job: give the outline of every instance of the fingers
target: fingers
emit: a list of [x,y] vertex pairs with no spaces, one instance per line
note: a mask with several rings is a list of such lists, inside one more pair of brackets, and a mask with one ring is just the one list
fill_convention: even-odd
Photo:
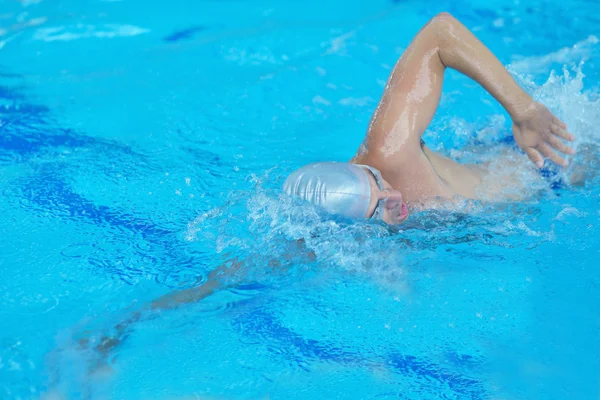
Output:
[[566,130],[567,129],[566,124],[556,117],[553,117],[552,121],[554,122],[552,123],[559,125],[561,128]]
[[572,148],[563,143],[558,137],[554,136],[550,136],[548,139],[548,144],[549,142],[550,146],[559,151],[566,154],[574,154],[575,150]]
[[554,118],[553,123],[551,126],[551,130],[553,134],[562,138],[569,141],[572,141],[576,138],[572,134],[566,131],[567,128],[565,124],[561,121],[556,118]]
[[525,151],[529,158],[538,168],[542,168],[544,165],[544,161],[542,155],[535,149],[530,147],[530,148],[525,149]]
[[546,157],[558,165],[567,166],[568,164],[567,160],[560,156],[547,144],[543,144],[538,147],[539,151]]

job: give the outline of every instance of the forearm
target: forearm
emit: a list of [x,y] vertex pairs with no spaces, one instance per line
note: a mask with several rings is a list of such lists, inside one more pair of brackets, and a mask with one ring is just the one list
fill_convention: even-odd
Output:
[[[114,328],[117,334],[113,337],[107,335],[96,349],[105,354],[119,344],[126,336],[132,325],[138,322],[147,315],[157,312],[174,309],[187,304],[197,302],[217,292],[239,284],[247,279],[251,269],[242,267],[248,264],[256,264],[258,260],[254,257],[250,257],[244,260],[233,259],[218,267],[209,273],[205,282],[199,286],[187,289],[173,291],[156,299],[138,311],[131,314]],[[272,268],[282,268],[298,255],[304,261],[312,261],[315,257],[314,252],[306,250],[303,240],[297,240],[289,243],[289,253],[284,254],[284,260],[272,259],[266,263]]]
[[224,283],[220,280],[210,276],[208,280],[203,284],[197,287],[181,290],[174,291],[158,298],[152,302],[149,308],[152,310],[159,310],[172,309],[182,305],[198,301],[213,294],[215,292],[225,287]]
[[103,354],[106,354],[121,343],[127,336],[131,326],[141,320],[149,311],[153,312],[173,309],[188,303],[199,301],[228,286],[223,280],[223,276],[227,277],[239,269],[239,264],[236,260],[230,269],[223,265],[212,271],[205,282],[201,285],[197,287],[181,290],[174,291],[160,297],[138,311],[134,312],[114,327],[117,335],[111,336],[105,336],[95,348]]
[[513,118],[518,118],[520,114],[532,104],[532,99],[515,81],[509,73],[491,51],[464,26],[457,20],[448,14],[440,14],[436,19],[439,38],[439,57],[444,66],[452,68],[470,77],[484,87],[495,99],[499,101],[502,105]]
[[[287,251],[281,259],[267,257],[266,260],[257,255],[248,257],[244,261],[236,258],[220,266],[211,272],[204,283],[197,287],[171,292],[153,301],[149,307],[152,310],[172,309],[184,304],[195,302],[211,295],[216,292],[238,284],[248,279],[248,275],[251,271],[250,265],[260,265],[263,263],[271,268],[283,268],[293,261],[309,262],[314,260],[316,256],[312,251],[306,249],[304,240],[299,240],[286,242],[287,247]],[[245,265],[248,268],[241,268]]]

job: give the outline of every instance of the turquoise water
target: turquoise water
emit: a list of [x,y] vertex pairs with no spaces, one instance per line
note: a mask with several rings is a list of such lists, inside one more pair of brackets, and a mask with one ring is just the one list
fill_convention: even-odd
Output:
[[[590,177],[586,186],[548,191],[537,200],[498,206],[476,204],[469,216],[460,211],[414,214],[398,233],[379,225],[330,221],[308,206],[295,207],[278,193],[285,174],[306,163],[324,160],[348,160],[357,150],[391,67],[421,25],[438,12],[449,11],[475,32],[535,97],[543,101],[569,125],[581,148],[600,139],[599,5],[593,1],[442,1],[434,5],[416,1],[203,1],[187,2],[7,0],[0,4],[0,398],[190,399],[596,399],[600,396],[599,293],[600,220],[598,179]],[[431,147],[460,159],[491,159],[509,133],[510,121],[499,106],[472,81],[452,72],[447,75],[441,106],[425,138]],[[235,279],[245,282],[189,306],[154,314],[134,325],[128,337],[105,359],[78,344],[83,337],[95,342],[130,313],[169,291],[200,284],[210,271],[235,256],[246,261]],[[285,258],[289,241],[301,238],[317,257],[311,261]],[[98,360],[110,366],[101,375],[85,373]],[[593,157],[577,162],[594,171],[599,166]],[[272,260],[287,264],[284,268],[273,267]]]

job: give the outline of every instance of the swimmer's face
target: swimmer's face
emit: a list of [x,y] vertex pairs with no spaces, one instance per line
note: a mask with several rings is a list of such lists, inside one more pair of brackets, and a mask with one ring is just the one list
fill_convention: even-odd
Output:
[[[382,214],[382,220],[389,224],[400,224],[408,218],[409,214],[407,205],[403,201],[402,195],[400,191],[393,189],[391,185],[386,181],[382,179],[384,190],[379,189],[374,176],[370,173],[368,173],[371,186],[371,201],[367,213],[366,218],[371,218],[374,214],[378,206],[382,208],[378,211]],[[379,200],[385,200],[382,202]]]

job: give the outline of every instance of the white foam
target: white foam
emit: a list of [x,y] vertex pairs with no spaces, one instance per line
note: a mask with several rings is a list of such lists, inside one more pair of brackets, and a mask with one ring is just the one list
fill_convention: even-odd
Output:
[[316,255],[320,265],[324,267],[328,265],[342,270],[365,273],[374,278],[390,279],[392,275],[396,277],[402,274],[400,253],[402,249],[396,245],[396,251],[390,251],[385,238],[389,236],[388,230],[382,225],[360,223],[348,224],[342,223],[319,211],[319,209],[309,204],[297,204],[289,195],[274,196],[264,191],[260,190],[248,200],[247,206],[251,232],[263,242],[265,247],[278,237],[284,237],[288,240],[303,239],[306,247]]
[[600,139],[600,100],[595,92],[584,91],[583,80],[585,76],[582,71],[583,62],[575,69],[574,74],[565,68],[561,76],[553,71],[548,79],[544,84],[533,91],[534,98],[544,104],[553,111],[567,124],[568,128],[577,138],[576,145],[583,142],[593,142],[597,143]]
[[73,26],[63,26],[37,29],[34,34],[33,39],[47,42],[58,41],[68,41],[85,38],[102,38],[131,37],[147,33],[151,30],[131,25],[122,25],[108,24],[100,26],[78,24]]
[[565,221],[570,216],[574,216],[578,218],[584,217],[588,215],[588,213],[580,211],[576,208],[574,207],[568,206],[564,208],[556,215],[555,219],[561,221]]
[[578,62],[587,59],[590,55],[596,44],[600,41],[595,35],[590,35],[589,37],[575,44],[571,47],[566,47],[554,52],[542,56],[524,57],[513,57],[517,59],[511,63],[508,68],[513,72],[519,74],[530,73],[544,71],[552,64],[556,63],[563,65]]

